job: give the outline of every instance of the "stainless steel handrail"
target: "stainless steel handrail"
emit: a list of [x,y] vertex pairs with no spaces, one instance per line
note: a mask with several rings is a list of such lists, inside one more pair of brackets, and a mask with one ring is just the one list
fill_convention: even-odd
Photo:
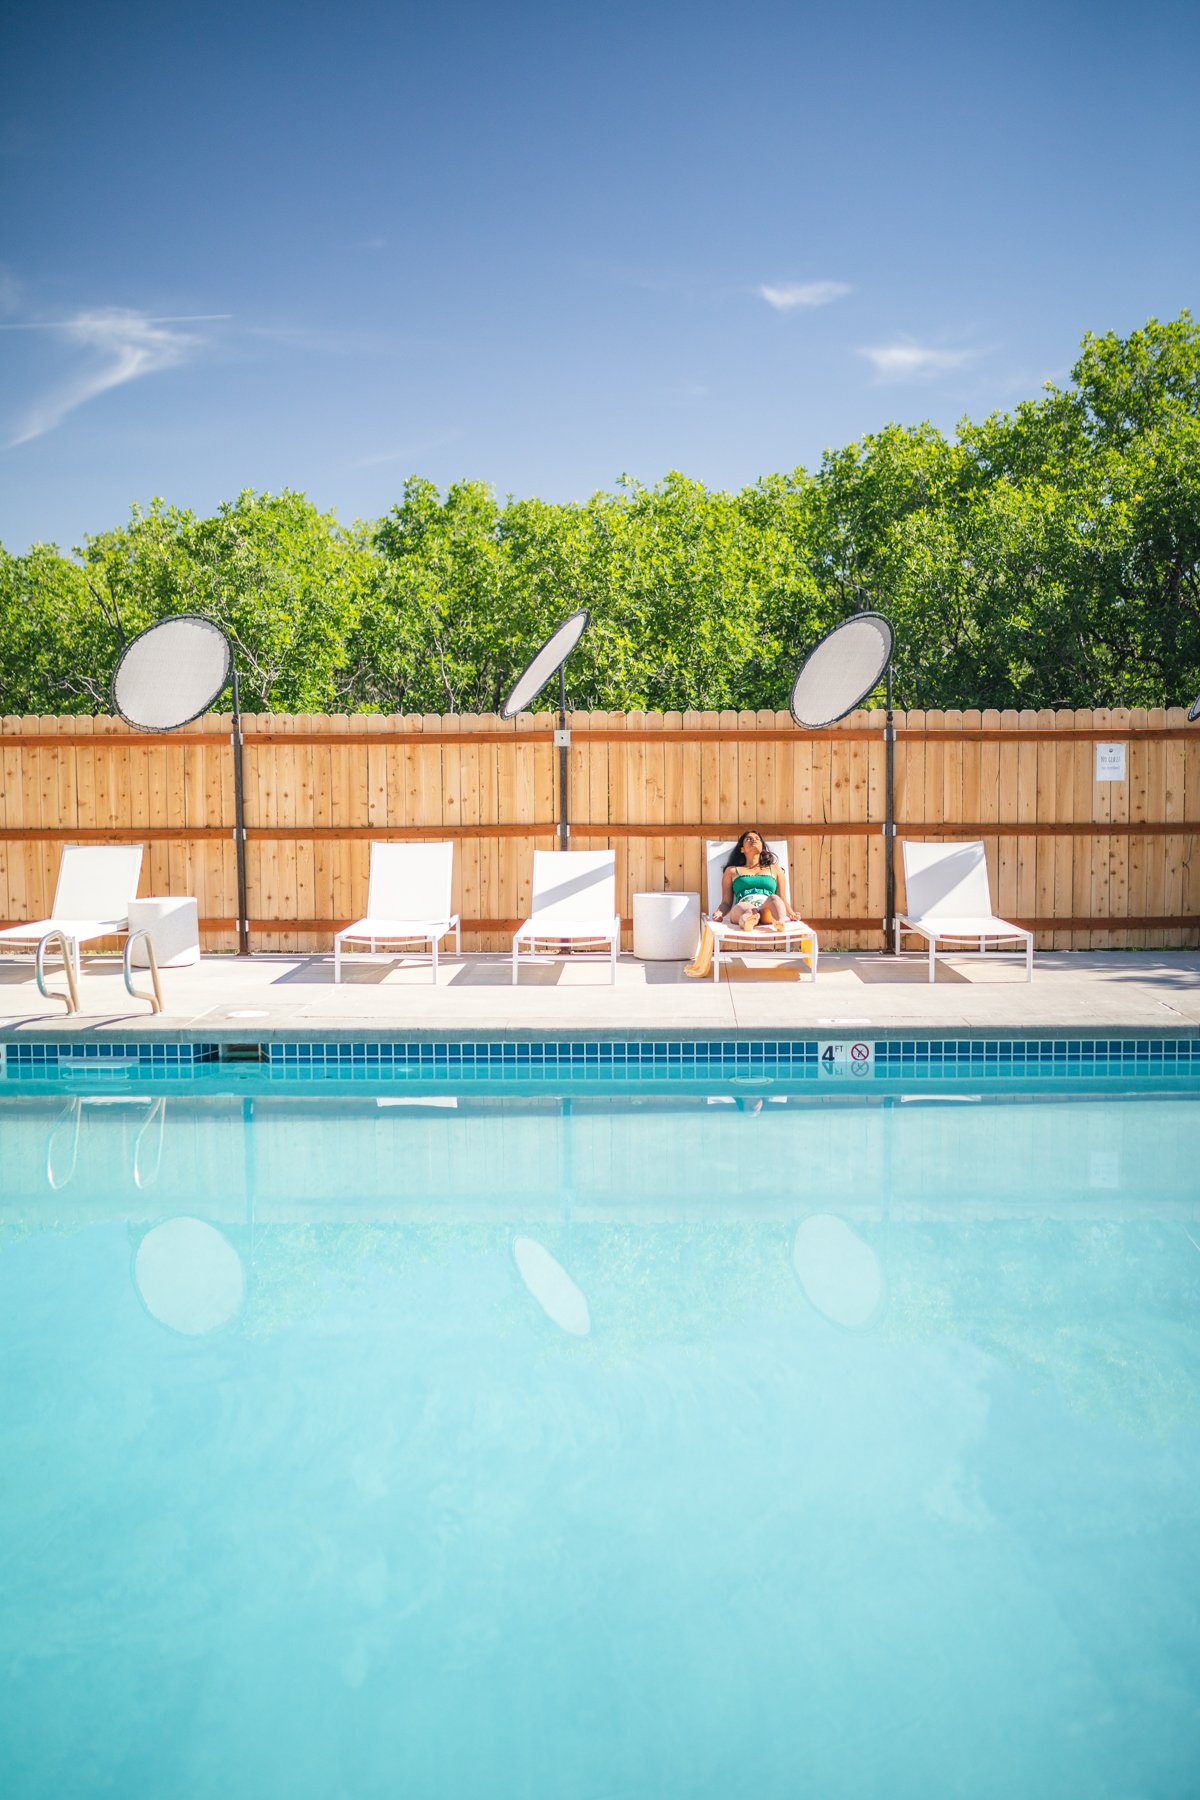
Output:
[[[80,1006],[78,988],[70,943],[62,929],[53,929],[42,936],[38,943],[35,958],[35,978],[40,993],[46,998],[60,998],[64,1000],[69,1014],[79,1012]],[[48,989],[45,984],[44,958],[48,946],[55,941],[60,945],[69,994],[63,995]]]
[[[153,1014],[161,1013],[163,1009],[161,986],[153,941],[149,929],[143,928],[128,933],[123,952],[123,976],[126,989],[132,997],[148,1001]],[[141,939],[145,940],[148,965],[154,993],[150,994],[135,989],[132,979],[131,953],[134,945]]]

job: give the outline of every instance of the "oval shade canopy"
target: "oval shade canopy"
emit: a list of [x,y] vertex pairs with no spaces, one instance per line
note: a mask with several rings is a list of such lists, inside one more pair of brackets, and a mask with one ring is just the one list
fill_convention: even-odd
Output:
[[572,614],[539,649],[515,684],[502,709],[501,717],[511,719],[530,705],[547,682],[558,670],[575,647],[589,624],[590,614],[586,608]]
[[854,709],[872,692],[886,671],[893,649],[894,633],[888,620],[876,612],[862,612],[851,617],[822,638],[804,660],[793,684],[789,704],[793,720],[803,728],[822,728],[833,724]]
[[1200,696],[1197,697],[1189,711],[1188,718],[1188,722],[1196,722],[1200,717]]
[[179,614],[159,622],[136,636],[124,649],[113,676],[111,691],[114,710],[137,730],[169,732],[204,715],[231,683],[233,670],[231,645],[225,633],[212,621],[199,615]]
[[227,1323],[240,1311],[245,1295],[245,1278],[240,1256],[221,1231],[204,1220],[183,1216],[155,1225],[141,1241],[136,1254],[134,1272],[138,1292],[151,1315],[176,1332],[190,1336],[202,1335]]

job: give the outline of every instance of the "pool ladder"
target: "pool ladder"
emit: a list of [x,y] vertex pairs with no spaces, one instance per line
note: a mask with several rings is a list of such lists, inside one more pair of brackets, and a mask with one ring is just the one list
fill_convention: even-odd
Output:
[[[128,934],[123,951],[123,976],[126,989],[132,997],[146,1000],[150,1003],[152,1015],[163,1011],[161,986],[153,940],[148,928],[141,928]],[[153,991],[148,994],[133,987],[131,955],[134,945],[144,939],[148,967]]]
[[[42,997],[63,999],[69,1015],[80,1011],[79,991],[71,945],[62,930],[54,929],[43,935],[38,944],[35,959],[35,979]],[[152,1014],[160,1014],[163,1009],[161,985],[153,941],[148,929],[142,928],[127,934],[123,952],[123,978],[126,989],[132,997],[148,1001]],[[67,994],[61,994],[47,988],[45,980],[45,956],[48,948],[57,944],[62,957],[67,984]],[[151,979],[152,992],[146,993],[133,986],[131,954],[134,947],[140,940],[145,940],[147,961]]]
[[[65,934],[58,928],[44,934],[38,943],[35,955],[35,978],[38,989],[44,998],[61,998],[65,1000],[68,1014],[78,1013],[79,1009],[79,993],[71,947]],[[45,983],[44,959],[48,948],[55,943],[60,947],[68,989],[67,995],[58,994],[48,989]]]

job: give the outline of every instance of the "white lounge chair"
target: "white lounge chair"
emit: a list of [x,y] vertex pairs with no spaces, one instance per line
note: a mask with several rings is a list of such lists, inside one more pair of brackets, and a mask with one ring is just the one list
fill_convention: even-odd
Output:
[[[713,936],[712,977],[719,983],[721,955],[740,954],[751,948],[768,952],[773,957],[799,960],[809,967],[811,980],[816,980],[819,952],[818,938],[813,928],[803,921],[789,922],[782,931],[761,927],[751,931],[741,931],[724,921],[713,923],[711,913],[722,904],[724,870],[736,840],[707,840],[706,845],[708,924]],[[788,849],[785,840],[770,840],[768,845],[784,873],[789,899],[791,895]]]
[[610,851],[534,851],[532,915],[521,924],[513,937],[512,984],[518,983],[519,951],[523,946],[531,956],[562,960],[561,946],[565,943],[589,953],[608,955],[611,981],[615,983],[621,921],[615,910],[615,852]]
[[128,931],[128,905],[136,896],[143,857],[142,845],[72,845],[63,847],[51,916],[0,930],[0,947],[32,944],[35,948],[48,933],[59,932],[65,938],[77,980],[80,973],[80,946],[95,940],[120,936]]
[[[1033,936],[1030,931],[996,916],[992,910],[984,845],[982,841],[956,843],[902,842],[907,911],[897,916],[895,927],[895,950],[899,956],[902,931],[920,935],[928,941],[929,982],[935,982],[935,959],[938,948],[960,948],[960,954],[986,954],[989,941],[1024,950],[1027,981],[1032,979]],[[962,951],[960,946],[978,943],[978,951]]]
[[430,947],[432,981],[437,982],[439,941],[454,931],[456,953],[462,953],[460,916],[452,912],[453,843],[383,843],[371,843],[367,915],[336,933],[334,941],[334,983],[340,983],[343,945],[365,943],[373,954],[379,945],[391,945],[401,954],[404,947]]

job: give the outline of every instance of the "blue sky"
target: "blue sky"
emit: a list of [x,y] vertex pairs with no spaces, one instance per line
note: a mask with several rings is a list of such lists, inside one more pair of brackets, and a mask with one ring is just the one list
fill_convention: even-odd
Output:
[[1081,336],[1200,309],[1199,11],[1189,4],[837,5],[680,6],[460,5],[64,5],[48,0],[7,26],[0,160],[0,544],[78,543],[156,496],[206,512],[244,488],[298,488],[345,520],[381,515],[411,475],[488,481],[499,493],[579,500],[628,472],[650,483],[674,467],[713,486],[740,487],[896,420],[947,429],[1066,380]]

